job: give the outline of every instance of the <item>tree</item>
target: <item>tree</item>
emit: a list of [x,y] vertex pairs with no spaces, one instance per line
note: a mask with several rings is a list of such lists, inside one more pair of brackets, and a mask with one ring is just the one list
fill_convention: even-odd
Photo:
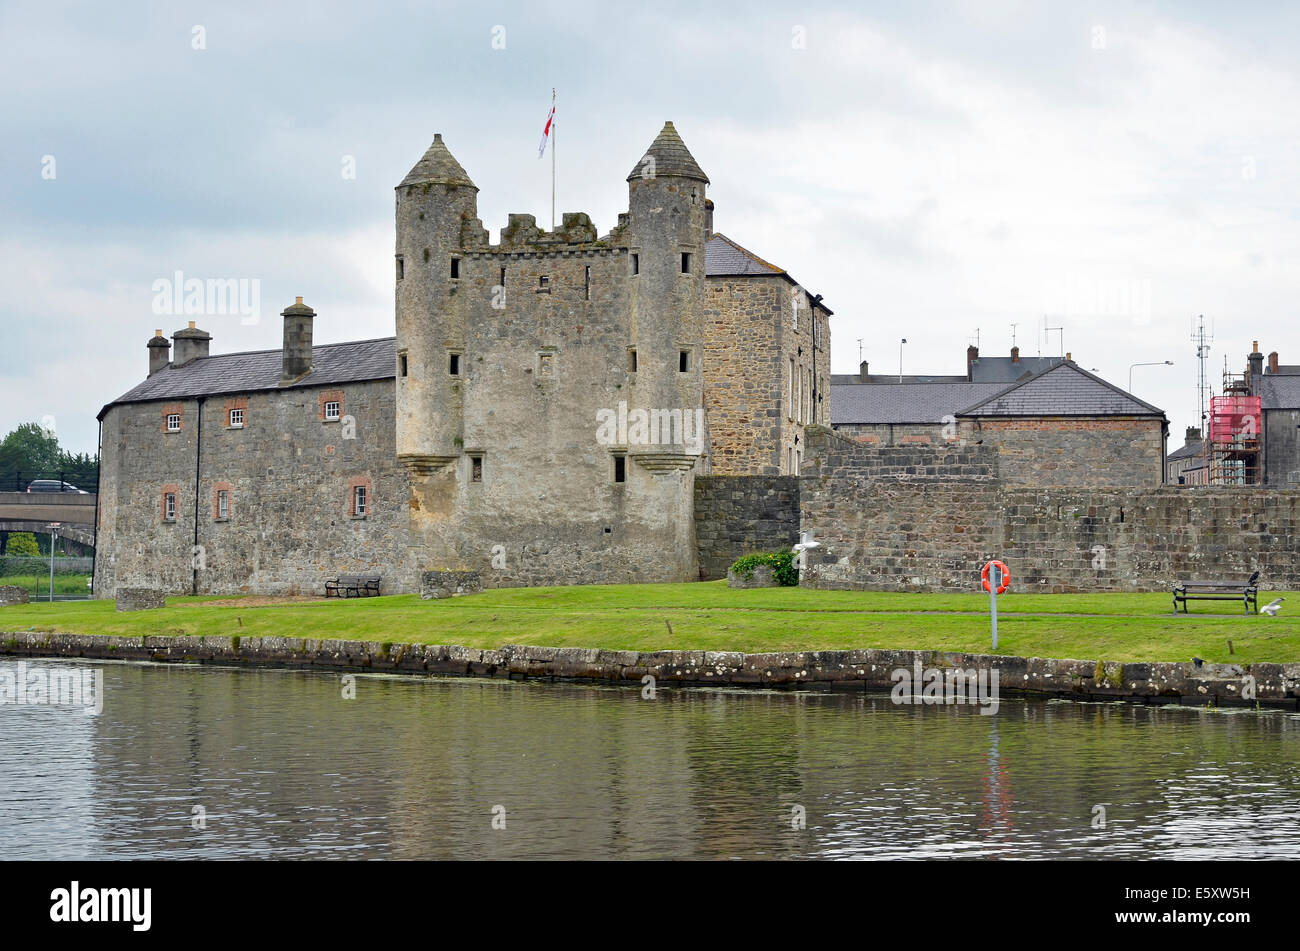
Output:
[[18,557],[37,557],[41,553],[35,536],[29,532],[9,532],[6,550],[7,555]]
[[94,491],[98,470],[98,462],[95,457],[84,453],[68,453],[61,449],[55,435],[34,423],[25,423],[10,432],[0,444],[0,491],[22,491],[31,480],[38,478],[58,478],[61,472],[64,480],[87,491]]

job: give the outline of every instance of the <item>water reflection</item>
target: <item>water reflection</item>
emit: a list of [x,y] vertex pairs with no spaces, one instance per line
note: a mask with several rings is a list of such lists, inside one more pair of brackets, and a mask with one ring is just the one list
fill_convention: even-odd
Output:
[[[1300,824],[1300,715],[1006,701],[992,718],[969,706],[893,706],[885,695],[659,690],[656,701],[642,700],[638,689],[359,675],[355,700],[344,700],[338,674],[97,663],[104,670],[105,706],[99,717],[72,710],[0,706],[0,844],[10,858],[160,857],[567,858],[1290,857]],[[1106,828],[1092,827],[1096,805],[1105,808]],[[505,829],[492,828],[496,806],[504,808]],[[195,828],[195,806],[205,809],[205,828]],[[791,820],[798,806],[806,816],[806,829]]]

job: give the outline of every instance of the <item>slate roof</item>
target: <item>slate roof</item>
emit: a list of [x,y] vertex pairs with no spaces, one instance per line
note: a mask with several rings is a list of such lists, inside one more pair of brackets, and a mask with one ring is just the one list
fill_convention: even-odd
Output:
[[955,416],[962,408],[1005,389],[1002,383],[972,383],[963,381],[942,383],[857,383],[831,384],[831,424],[942,423],[945,415]]
[[1065,361],[1063,357],[1031,357],[1021,356],[1018,362],[1013,362],[1010,356],[1004,357],[980,356],[971,363],[972,382],[993,382],[1012,383],[1032,374],[1044,371]]
[[313,347],[313,371],[296,383],[283,387],[279,385],[282,369],[282,349],[222,354],[197,358],[180,367],[170,366],[159,371],[104,407],[98,416],[100,420],[112,405],[160,400],[191,399],[200,396],[284,389],[296,389],[396,377],[396,349],[394,336],[369,340],[317,345]]
[[967,407],[956,415],[963,416],[1044,417],[1061,416],[1156,416],[1164,419],[1164,411],[1141,400],[1070,362],[1065,362],[1037,374]]
[[448,184],[476,187],[463,168],[451,154],[443,142],[441,134],[435,134],[434,140],[424,155],[401,182],[398,187],[427,183]]
[[1195,442],[1186,444],[1178,449],[1173,451],[1168,454],[1167,459],[1169,461],[1190,457],[1198,457],[1202,455],[1203,451],[1203,444],[1200,440]]
[[[798,286],[798,282],[786,271],[763,259],[726,236],[716,231],[705,245],[705,277],[752,276],[779,276],[791,284]],[[822,301],[816,305],[830,316],[834,313]]]
[[[694,158],[677,132],[672,122],[668,121],[645,154],[654,158],[654,176],[680,176],[708,183],[709,180]],[[642,178],[647,172],[643,155],[627,178],[627,182]]]
[[1300,409],[1300,375],[1264,374],[1260,382],[1261,408],[1265,410],[1286,409]]

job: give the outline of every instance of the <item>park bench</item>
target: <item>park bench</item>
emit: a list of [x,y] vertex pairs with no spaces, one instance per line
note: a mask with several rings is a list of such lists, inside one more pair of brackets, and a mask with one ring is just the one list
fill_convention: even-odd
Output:
[[1249,614],[1254,607],[1254,613],[1258,614],[1257,594],[1260,572],[1256,571],[1245,581],[1189,581],[1176,583],[1173,589],[1174,612],[1177,613],[1179,602],[1183,604],[1184,613],[1189,613],[1187,606],[1188,600],[1242,600],[1244,607],[1244,612]]
[[380,592],[381,575],[341,575],[337,578],[325,581],[325,596],[346,598],[353,597],[378,596]]

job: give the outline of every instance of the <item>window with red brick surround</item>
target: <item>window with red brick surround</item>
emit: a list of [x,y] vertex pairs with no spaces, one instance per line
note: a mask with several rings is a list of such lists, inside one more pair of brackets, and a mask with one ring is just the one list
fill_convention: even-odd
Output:
[[[334,390],[322,390],[319,395],[319,417],[321,421],[341,419],[344,413],[344,395],[341,389]],[[326,416],[327,403],[338,403],[338,411],[337,416]]]
[[[248,397],[236,397],[224,400],[223,413],[223,423],[226,428],[239,428],[248,423]],[[232,411],[237,411],[232,415]]]
[[[160,518],[164,521],[176,521],[179,508],[179,487],[175,484],[162,485],[160,496]],[[168,511],[168,503],[169,495],[171,500],[171,512]]]
[[[217,482],[213,484],[212,503],[212,517],[216,520],[226,520],[230,518],[233,504],[233,486],[227,482]],[[221,492],[226,492],[226,510],[224,514],[220,511]]]
[[[161,431],[165,433],[170,432],[177,432],[183,430],[183,404],[177,403],[173,404],[165,404],[162,409],[161,427]],[[175,424],[175,428],[169,427],[169,417],[176,417]]]
[[[373,496],[371,486],[371,481],[369,477],[356,477],[349,480],[348,487],[348,512],[350,516],[359,518],[368,517],[373,510]],[[358,511],[358,501],[364,501],[364,511]],[[358,488],[364,489],[364,493],[358,493]]]

